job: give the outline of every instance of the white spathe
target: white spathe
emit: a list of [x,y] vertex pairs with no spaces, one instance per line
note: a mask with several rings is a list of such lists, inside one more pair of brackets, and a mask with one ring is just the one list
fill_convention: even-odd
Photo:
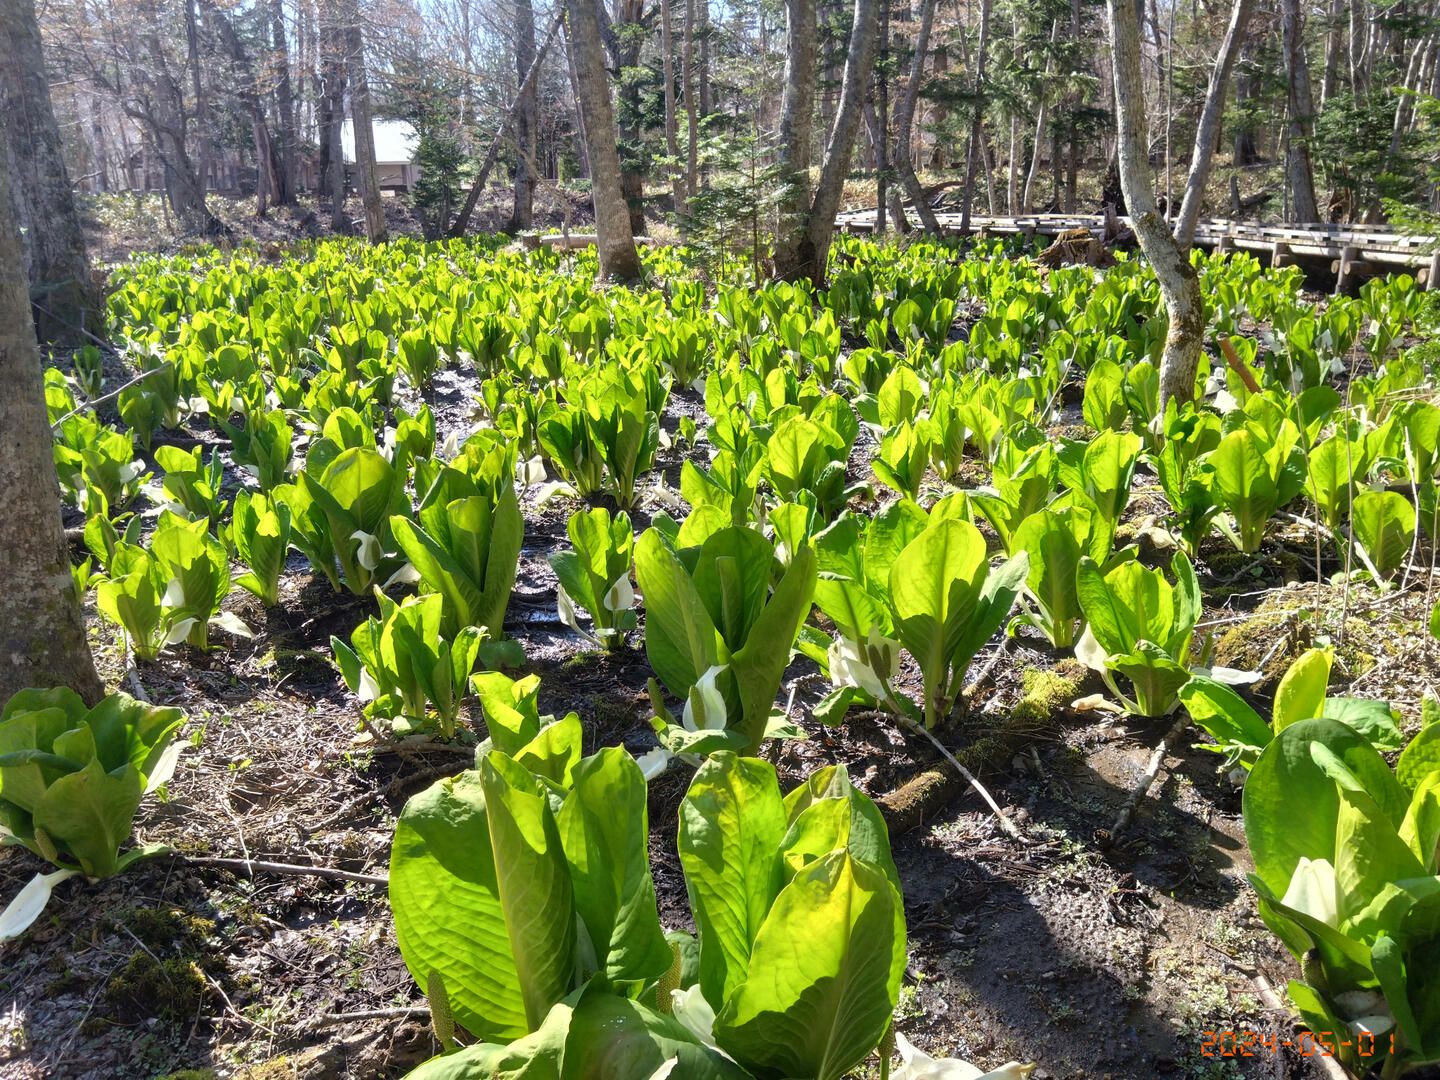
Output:
[[985,1072],[973,1064],[954,1058],[933,1058],[914,1047],[901,1033],[895,1032],[896,1049],[902,1060],[902,1067],[891,1074],[893,1080],[1023,1080],[1034,1071],[1035,1065],[1025,1065],[1012,1061],[993,1071]]
[[602,601],[606,609],[612,612],[619,612],[629,610],[635,602],[635,593],[627,571],[610,585]]
[[55,886],[80,872],[75,870],[61,870],[46,874],[36,874],[20,891],[0,915],[0,942],[6,942],[19,936],[33,924],[43,912]]
[[899,642],[881,634],[878,627],[872,626],[863,645],[843,636],[833,642],[828,652],[831,682],[837,688],[847,686],[860,688],[878,700],[883,700],[888,694],[888,684],[898,670]]
[[688,731],[724,730],[728,718],[725,700],[715,683],[719,675],[727,669],[727,665],[713,665],[704,672],[690,690],[682,715],[682,724]]
[[704,997],[698,984],[685,990],[676,989],[671,991],[672,1013],[675,1019],[705,1045],[716,1048],[713,1032],[716,1015],[714,1009]]
[[1285,906],[1310,916],[1331,927],[1338,927],[1340,919],[1339,912],[1339,888],[1333,865],[1326,859],[1312,859],[1302,856],[1293,873],[1282,902]]

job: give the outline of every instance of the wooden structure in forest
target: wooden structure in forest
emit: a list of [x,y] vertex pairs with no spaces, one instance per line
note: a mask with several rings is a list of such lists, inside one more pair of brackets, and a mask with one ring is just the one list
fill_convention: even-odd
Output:
[[[1263,257],[1272,267],[1299,264],[1318,270],[1327,268],[1337,276],[1337,291],[1347,290],[1376,273],[1411,271],[1421,285],[1440,284],[1440,237],[1398,234],[1387,226],[1318,224],[1306,225],[1265,224],[1204,218],[1197,224],[1194,245],[1204,250],[1247,251]],[[970,215],[970,233],[981,237],[1007,235],[1052,237],[1083,228],[1099,239],[1105,235],[1104,215],[1035,214],[1009,217]],[[854,235],[874,232],[874,209],[838,214],[837,227]],[[961,235],[961,213],[937,212],[936,216],[945,235]]]

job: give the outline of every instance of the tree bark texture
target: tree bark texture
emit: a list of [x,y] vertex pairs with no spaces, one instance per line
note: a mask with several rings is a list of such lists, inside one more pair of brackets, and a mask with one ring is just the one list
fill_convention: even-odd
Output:
[[1284,54],[1288,90],[1289,144],[1286,159],[1286,171],[1291,194],[1291,220],[1300,223],[1313,223],[1321,220],[1314,185],[1313,165],[1310,150],[1314,113],[1310,79],[1303,40],[1303,24],[1298,0],[1281,0],[1282,49]]
[[[984,153],[982,145],[984,108],[982,94],[985,77],[989,26],[992,4],[991,0],[981,0],[981,14],[975,65],[974,90],[977,99],[972,108],[972,119],[967,148],[966,170],[962,193],[962,232],[968,231],[970,226],[971,205],[975,189],[976,169],[983,163]],[[993,192],[990,197],[990,210],[995,212]]]
[[[805,278],[818,285],[824,283],[829,248],[834,234],[834,223],[863,111],[863,103],[875,58],[880,0],[855,0],[850,41],[843,71],[841,92],[815,191],[803,223],[803,236],[786,236],[783,228],[776,245],[776,276],[789,280]],[[793,38],[787,46],[787,96],[791,59],[798,46]],[[805,50],[809,72],[813,72],[814,44]]]
[[799,265],[811,201],[809,176],[815,84],[814,78],[816,46],[818,34],[816,0],[787,0],[787,44],[778,138],[778,169],[781,187],[778,196],[778,224],[774,255],[777,274],[793,273]]
[[1107,0],[1113,60],[1118,164],[1121,184],[1141,250],[1154,269],[1167,310],[1169,325],[1160,370],[1160,406],[1162,413],[1168,400],[1192,401],[1205,324],[1198,274],[1159,213],[1151,180],[1140,52],[1140,31],[1134,0]]
[[924,66],[932,31],[937,0],[922,0],[914,53],[907,84],[896,113],[896,154],[895,167],[906,196],[911,202],[925,230],[933,236],[941,233],[939,222],[922,189],[915,171],[911,149],[913,124],[924,74]]
[[1193,242],[1195,228],[1200,215],[1222,122],[1226,92],[1235,64],[1245,40],[1248,26],[1254,7],[1254,0],[1234,0],[1229,24],[1212,69],[1205,99],[1197,126],[1188,176],[1179,215],[1174,227],[1174,234],[1182,249],[1187,251]]
[[578,100],[589,163],[596,228],[600,278],[625,283],[639,282],[643,275],[622,187],[614,116],[606,72],[597,11],[593,0],[565,0],[569,51],[574,69]]
[[35,339],[17,225],[13,218],[8,172],[0,168],[0,496],[7,510],[0,518],[0,569],[6,585],[0,592],[0,709],[16,691],[30,687],[70,686],[93,705],[104,694],[89,648],[61,521],[59,491],[45,401],[40,358]]
[[617,144],[620,154],[622,188],[629,214],[631,231],[635,235],[644,235],[646,231],[644,208],[644,169],[642,139],[642,107],[640,82],[626,74],[639,66],[642,47],[645,41],[642,0],[617,0],[614,19],[614,32],[610,39],[613,44],[613,67],[617,74],[618,88]]
[[513,139],[516,149],[516,168],[514,180],[513,204],[509,227],[511,233],[530,228],[533,223],[533,210],[536,176],[534,165],[538,119],[538,94],[534,79],[526,79],[536,58],[534,10],[531,0],[515,0],[515,49],[516,69],[519,87],[513,112]]
[[347,187],[342,134],[346,75],[344,34],[336,7],[338,0],[320,0],[321,39],[323,95],[321,103],[321,132],[322,140],[320,185],[330,201],[332,230],[341,234],[351,232],[351,224],[345,207]]
[[9,212],[24,231],[24,265],[28,271],[30,296],[41,341],[63,345],[81,345],[87,331],[98,334],[104,329],[103,307],[91,278],[83,232],[64,159],[62,142],[51,101],[39,30],[33,0],[0,0],[0,131],[0,171],[7,167],[13,179]]
[[295,100],[290,74],[289,53],[284,18],[283,0],[270,0],[272,55],[271,63],[274,75],[278,135],[276,151],[278,163],[277,187],[272,195],[275,205],[287,205],[295,203],[297,183],[296,173],[297,163]]
[[676,111],[675,74],[673,49],[672,8],[670,0],[660,0],[662,75],[664,86],[664,130],[667,156],[670,160],[667,170],[671,177],[673,203],[676,214],[683,218],[687,211],[686,202],[686,185],[678,164],[678,129]]
[[364,35],[356,0],[346,0],[346,60],[350,85],[351,111],[355,150],[357,185],[362,202],[368,239],[374,243],[383,242],[388,234],[376,169],[373,123],[365,55]]

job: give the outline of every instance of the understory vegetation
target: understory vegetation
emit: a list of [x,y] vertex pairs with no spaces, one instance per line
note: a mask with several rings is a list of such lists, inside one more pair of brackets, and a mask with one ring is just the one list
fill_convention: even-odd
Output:
[[[1299,1076],[1324,1056],[1356,1077],[1416,1075],[1440,1059],[1440,704],[1430,691],[1440,456],[1435,300],[1402,275],[1318,303],[1297,268],[1264,271],[1251,257],[1194,254],[1209,324],[1193,402],[1160,398],[1167,320],[1154,275],[1138,260],[1048,270],[1000,243],[838,239],[827,286],[754,280],[749,269],[675,247],[646,249],[643,286],[597,285],[595,257],[466,240],[308,243],[285,253],[208,249],[176,257],[139,256],[117,270],[107,310],[115,353],[89,346],[56,358],[44,381],[74,564],[96,654],[123,692],[90,709],[70,690],[22,691],[0,716],[0,818],[5,882],[33,877],[0,920],[0,950],[34,958],[69,934],[82,895],[119,913],[124,880],[173,873],[212,892],[183,926],[123,928],[142,948],[96,986],[84,1019],[146,1015],[189,1035],[150,1059],[254,1076],[401,1073],[427,1077],[797,1078],[1081,1075],[996,1006],[983,1031],[945,1029],[967,1007],[953,971],[932,990],[925,972],[969,964],[1000,886],[936,897],[942,864],[989,852],[1045,884],[1050,922],[1066,921],[1060,895],[1126,866],[1106,892],[1108,950],[1122,953],[1141,922],[1159,936],[1194,884],[1142,882],[1146,858],[1218,835],[1232,817],[1233,902],[1202,931],[1249,987],[1172,1006],[1168,1044],[1138,1046],[1113,1075],[1242,1075],[1281,1054]],[[342,1031],[423,1019],[410,1051],[361,1066],[339,1052],[308,1074],[283,1055],[309,1043],[236,936],[222,958],[200,956],[218,921],[257,939],[331,934],[333,977],[396,945],[406,973],[324,1020]],[[1077,1031],[1136,1030],[1147,984],[1179,961],[1158,951],[1114,980],[1127,1016],[1082,1016]],[[267,718],[288,681],[305,704],[283,714],[289,781],[252,780]],[[1087,811],[1094,832],[1076,833],[1009,786],[1020,775]],[[196,1029],[236,1018],[248,1048],[233,1062],[195,1054]],[[1110,743],[1154,760],[1116,773],[1117,799],[1085,803]],[[1057,1031],[1076,1021],[1061,977],[1039,996]],[[0,991],[18,1002],[39,971],[7,955]],[[337,890],[296,922],[308,875]],[[956,798],[975,814],[956,850]],[[270,696],[226,697],[259,678]],[[313,841],[354,825],[340,847]]]

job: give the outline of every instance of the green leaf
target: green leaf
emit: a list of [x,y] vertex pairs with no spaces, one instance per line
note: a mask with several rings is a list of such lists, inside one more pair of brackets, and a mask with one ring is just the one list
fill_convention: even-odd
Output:
[[636,546],[635,567],[637,582],[644,597],[646,619],[645,642],[646,654],[651,666],[672,694],[683,697],[705,671],[719,661],[719,635],[693,580],[683,564],[658,530],[652,527],[642,535]]
[[701,987],[712,1006],[724,1002],[745,977],[753,943],[781,885],[781,869],[777,855],[787,824],[774,768],[766,762],[722,752],[712,754],[698,770],[680,807],[678,848],[701,945]]
[[119,847],[128,839],[144,786],[138,770],[128,764],[112,773],[105,770],[98,759],[92,758],[83,769],[56,778],[47,788],[31,812],[35,829],[44,831],[54,845],[74,858],[88,878],[102,878],[118,872],[117,855]]
[[495,858],[497,890],[519,982],[528,1029],[537,1028],[552,1005],[569,993],[574,979],[576,933],[572,887],[556,821],[545,792],[530,772],[501,752],[493,752],[479,763],[490,836]]
[[1440,725],[1431,725],[1421,729],[1405,748],[1398,759],[1396,767],[1396,778],[1409,790],[1414,793],[1430,775],[1440,771]]
[[946,692],[952,659],[960,649],[970,621],[975,612],[987,568],[985,544],[977,529],[969,523],[952,519],[930,526],[901,550],[890,570],[889,580],[896,636],[915,659],[924,677],[927,723],[933,725],[938,718],[939,700]]
[[467,772],[436,784],[408,800],[397,824],[390,861],[389,894],[400,949],[413,978],[424,987],[436,975],[445,983],[455,1020],[479,1039],[514,1039],[531,1030],[499,895],[499,884],[488,824],[486,801],[478,772]]
[[1293,723],[1322,716],[1331,668],[1331,653],[1324,649],[1309,649],[1293,662],[1282,677],[1276,691],[1272,719],[1273,730],[1277,733]]
[[1256,756],[1272,739],[1272,729],[1232,688],[1209,677],[1194,675],[1178,694],[1195,723],[1204,729],[1223,747],[1246,748]]
[[631,755],[621,747],[609,747],[581,762],[575,772],[572,787],[556,817],[573,884],[576,909],[588,931],[602,972],[613,982],[657,979],[670,965],[672,956],[659,920],[648,855],[647,790],[645,780]]
[[865,1059],[889,1027],[905,965],[905,922],[900,896],[883,872],[838,850],[805,869],[779,894],[754,943],[749,975],[727,1000],[715,1023],[717,1043],[753,1073],[836,1080]]
[[1335,862],[1340,799],[1335,782],[1317,765],[1311,751],[1312,742],[1324,746],[1352,772],[1395,827],[1404,819],[1410,799],[1381,756],[1352,728],[1332,720],[1314,719],[1294,723],[1278,734],[1261,755],[1248,777],[1243,796],[1244,825],[1258,876],[1276,896],[1283,896],[1301,856]]

